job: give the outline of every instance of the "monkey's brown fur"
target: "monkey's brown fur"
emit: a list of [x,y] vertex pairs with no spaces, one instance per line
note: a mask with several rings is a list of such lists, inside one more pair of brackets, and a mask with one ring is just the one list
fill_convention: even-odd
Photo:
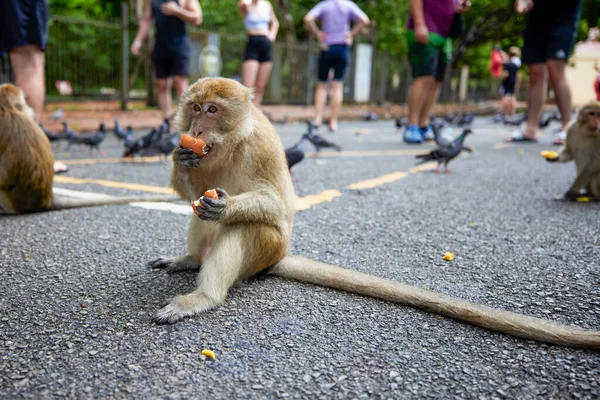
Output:
[[72,199],[54,196],[52,189],[54,174],[54,161],[51,146],[49,140],[33,118],[33,111],[26,105],[23,93],[18,87],[10,84],[0,85],[0,211],[15,214],[70,208],[127,203],[135,201],[162,201],[175,200],[174,196],[126,197],[98,200],[88,200]]
[[[236,282],[271,266],[270,274],[418,307],[493,330],[530,339],[570,346],[600,348],[600,332],[559,325],[552,322],[492,308],[385,279],[291,255],[286,255],[291,234],[295,195],[286,164],[283,147],[272,126],[260,111],[250,102],[251,92],[237,82],[221,78],[211,79],[206,78],[198,81],[191,87],[180,105],[177,115],[177,130],[201,138],[213,148],[202,159],[196,158],[194,165],[187,164],[182,152],[175,151],[172,178],[172,185],[184,200],[192,201],[201,196],[205,190],[217,187],[225,190],[224,206],[214,221],[203,221],[193,214],[188,234],[188,255],[175,260],[158,259],[150,264],[173,272],[200,267],[197,289],[190,294],[177,296],[157,313],[155,320],[160,323],[172,323],[220,304],[225,300],[228,290]],[[209,115],[207,111],[212,103],[219,111]]]
[[[600,113],[600,102],[593,101],[586,104],[579,112],[576,120],[571,124],[567,130],[567,134],[565,145],[558,155],[556,161],[564,162],[575,161],[577,176],[565,197],[570,198],[586,195],[600,200],[600,116],[594,116],[590,113]],[[579,193],[583,189],[587,193]]]

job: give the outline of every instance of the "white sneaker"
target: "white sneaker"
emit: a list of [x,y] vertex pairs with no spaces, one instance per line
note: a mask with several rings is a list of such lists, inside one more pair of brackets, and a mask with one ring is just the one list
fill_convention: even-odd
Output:
[[554,135],[554,142],[552,142],[556,145],[563,145],[566,139],[566,131],[562,130]]

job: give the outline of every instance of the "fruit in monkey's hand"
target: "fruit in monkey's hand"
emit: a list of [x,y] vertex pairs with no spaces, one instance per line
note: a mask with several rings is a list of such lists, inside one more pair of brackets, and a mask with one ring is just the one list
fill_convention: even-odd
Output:
[[452,252],[446,252],[444,256],[443,255],[443,260],[448,261],[452,261],[455,257],[454,253]]
[[191,148],[193,152],[201,156],[201,157],[207,154],[208,150],[206,147],[206,143],[200,138],[196,138],[196,139],[189,135],[183,134],[181,137],[181,147],[186,148]]
[[[211,190],[207,190],[201,198],[203,197],[207,197],[216,200],[220,197],[215,189],[209,189]],[[201,215],[201,213],[197,211],[197,208],[204,208],[201,203],[199,198],[198,200],[192,201],[192,206],[193,210],[196,215]]]
[[588,196],[580,196],[582,197],[578,197],[574,200],[577,202],[583,203],[587,203],[591,201],[591,198]]
[[541,151],[540,154],[542,157],[546,158],[547,161],[557,161],[558,159],[558,153],[554,151],[544,150],[545,151]]

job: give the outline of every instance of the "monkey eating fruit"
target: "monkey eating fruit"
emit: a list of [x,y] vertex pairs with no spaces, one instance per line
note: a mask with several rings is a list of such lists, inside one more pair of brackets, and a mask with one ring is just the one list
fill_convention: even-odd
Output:
[[550,154],[550,152],[541,152],[548,162],[564,162],[575,161],[577,177],[563,198],[568,200],[575,201],[579,198],[588,197],[593,200],[600,200],[600,101],[591,101],[582,107],[578,114],[576,120],[567,127],[567,134],[565,144],[558,154]]
[[[194,201],[192,201],[192,208],[195,214],[199,216],[202,214],[201,210],[197,210],[199,209],[197,208],[204,209],[199,199]],[[203,197],[207,197],[211,199],[217,200],[219,197],[217,191],[214,189],[210,189],[212,190],[208,190],[204,193]]]
[[61,197],[54,194],[52,188],[54,173],[54,160],[50,143],[47,137],[33,118],[33,110],[25,103],[24,94],[18,87],[10,84],[2,84],[0,88],[0,211],[11,214],[15,214],[74,208],[148,201],[172,201],[178,199],[174,196],[134,196],[99,199],[76,199]]
[[202,156],[206,155],[209,149],[206,147],[206,143],[200,138],[194,139],[191,135],[183,134],[181,138],[181,148],[192,148],[193,152]]
[[178,131],[192,135],[207,143],[207,153],[202,157],[188,148],[179,147],[173,152],[172,187],[184,200],[193,201],[210,188],[217,188],[218,198],[200,197],[198,201],[202,208],[198,215],[193,215],[189,226],[187,255],[174,259],[159,258],[148,264],[154,269],[163,269],[169,273],[187,270],[199,270],[196,289],[190,293],[172,298],[153,318],[158,323],[173,323],[215,307],[224,302],[230,288],[237,282],[264,271],[281,277],[337,289],[416,307],[496,331],[529,339],[575,347],[600,348],[600,332],[562,325],[546,320],[488,307],[390,280],[288,254],[295,208],[295,195],[281,142],[270,122],[251,102],[251,90],[233,80],[221,78],[202,78],[191,86],[181,99],[175,119]]

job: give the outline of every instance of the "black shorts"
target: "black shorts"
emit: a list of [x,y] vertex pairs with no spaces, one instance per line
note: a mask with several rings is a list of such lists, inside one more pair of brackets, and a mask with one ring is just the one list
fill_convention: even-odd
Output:
[[327,82],[328,80],[330,70],[333,69],[334,73],[333,80],[338,81],[343,81],[346,68],[348,64],[350,55],[349,46],[342,44],[334,44],[329,46],[329,49],[320,53],[318,63],[318,78],[319,82]]
[[45,50],[48,32],[48,0],[3,0],[0,15],[0,53],[7,52],[15,48],[27,45],[38,45],[42,51]]
[[262,35],[249,35],[244,57],[244,61],[251,60],[255,60],[260,63],[265,62],[269,62],[272,60],[271,55],[272,43],[266,36]]
[[569,57],[573,48],[580,16],[581,12],[581,0],[569,0],[564,2],[568,6],[562,5],[566,9],[554,9],[559,6],[560,2],[548,2],[546,8],[540,6],[536,11],[536,6],[528,17],[527,24],[524,34],[524,45],[522,49],[522,62],[527,65],[543,63],[549,60],[562,60],[566,61]]
[[163,79],[168,78],[174,76],[189,76],[189,58],[185,57],[172,57],[154,56],[153,54],[152,58],[155,70],[155,75],[157,79]]
[[502,81],[501,90],[501,94],[507,96],[505,95],[509,95],[509,96],[514,94],[516,85],[516,81],[510,79],[506,79]]

